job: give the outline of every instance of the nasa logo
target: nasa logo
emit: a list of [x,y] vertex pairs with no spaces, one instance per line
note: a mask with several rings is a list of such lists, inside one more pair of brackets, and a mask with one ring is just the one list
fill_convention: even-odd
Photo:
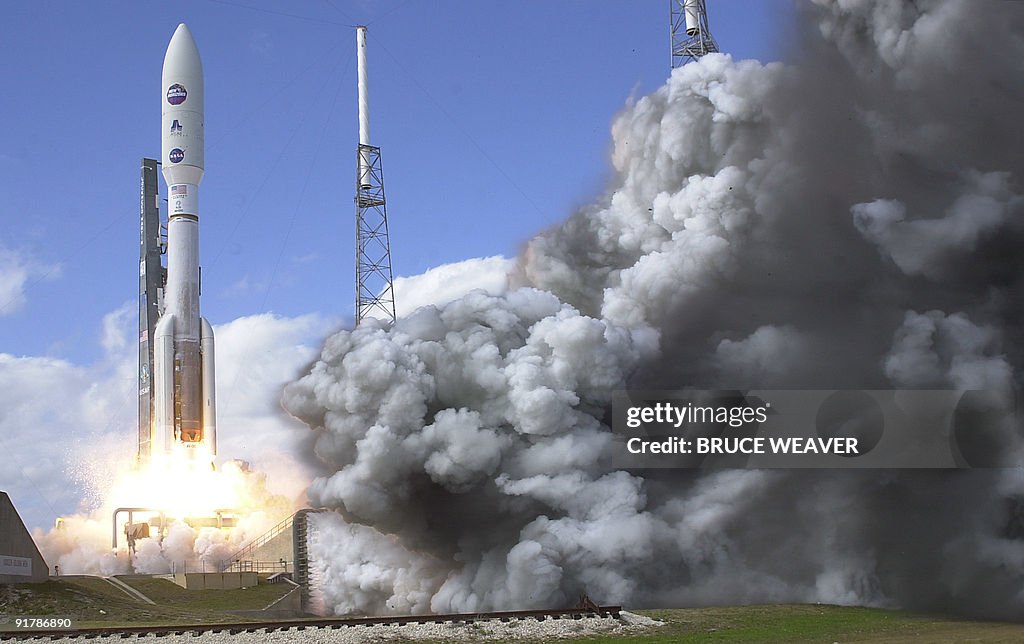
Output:
[[169,156],[169,160],[173,163],[178,163],[184,160],[185,155],[183,151],[179,148],[175,148],[170,151]]
[[182,85],[177,83],[170,86],[167,91],[167,100],[170,105],[179,105],[185,102],[187,95],[186,88]]

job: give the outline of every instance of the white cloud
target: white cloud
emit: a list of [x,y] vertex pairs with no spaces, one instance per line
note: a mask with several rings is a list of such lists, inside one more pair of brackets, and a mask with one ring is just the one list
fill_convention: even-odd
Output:
[[261,294],[266,292],[268,284],[265,280],[259,280],[252,277],[247,273],[224,289],[222,293],[224,297],[241,297],[256,294]]
[[[82,438],[99,432],[104,426],[90,426],[89,411],[116,397],[118,393],[110,373],[99,374],[90,369],[57,359],[37,357],[17,357],[0,353],[0,448],[5,453],[4,466],[0,470],[0,489],[7,491],[29,525],[45,525],[51,523],[57,514],[76,510],[81,499],[78,486],[69,485],[67,471],[76,445]],[[98,395],[104,400],[92,399]]]
[[271,53],[273,48],[270,36],[266,31],[258,29],[250,32],[249,45],[250,52],[257,57],[266,60],[271,58]]
[[8,249],[0,244],[0,317],[13,314],[23,308],[27,300],[25,290],[30,280],[34,278],[43,279],[52,278],[58,276],[60,272],[60,265],[47,265],[38,263],[23,251]]
[[485,258],[475,258],[434,267],[419,275],[408,277],[399,277],[394,280],[394,291],[397,316],[403,317],[426,305],[440,306],[456,299],[475,289],[481,289],[492,295],[498,295],[508,291],[508,275],[515,265],[515,261],[501,256],[494,256]]

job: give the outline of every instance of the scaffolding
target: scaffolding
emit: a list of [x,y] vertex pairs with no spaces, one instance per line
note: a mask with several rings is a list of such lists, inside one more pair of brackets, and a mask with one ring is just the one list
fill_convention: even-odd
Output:
[[709,28],[705,0],[670,0],[670,24],[671,68],[675,68],[697,60],[707,54],[719,51],[717,44],[712,36]]
[[365,317],[374,317],[390,324],[396,321],[390,246],[380,147],[360,144],[357,151],[356,214],[356,325],[360,324]]

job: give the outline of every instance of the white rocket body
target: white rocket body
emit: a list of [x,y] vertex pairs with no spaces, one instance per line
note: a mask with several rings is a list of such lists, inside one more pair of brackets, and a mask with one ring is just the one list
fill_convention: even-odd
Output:
[[204,93],[202,64],[193,37],[185,24],[179,24],[165,53],[162,74],[162,172],[168,187],[167,280],[164,292],[164,310],[157,324],[154,336],[154,452],[168,454],[180,449],[190,450],[197,459],[216,455],[216,413],[214,375],[214,342],[212,328],[200,315],[199,298],[200,294],[198,190],[204,171]]

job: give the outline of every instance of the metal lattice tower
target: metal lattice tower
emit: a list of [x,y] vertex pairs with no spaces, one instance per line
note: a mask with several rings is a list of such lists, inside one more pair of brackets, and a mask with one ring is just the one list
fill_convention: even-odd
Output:
[[393,322],[395,318],[390,247],[380,148],[368,145],[359,144],[357,156],[356,219],[356,323],[360,323],[367,316]]
[[696,60],[709,53],[719,52],[718,47],[709,29],[705,0],[670,0],[670,25],[671,65],[672,69]]
[[373,317],[392,324],[396,318],[394,300],[390,245],[380,148],[369,144],[369,116],[366,59],[366,26],[358,26],[357,31],[358,89],[359,109],[359,142],[356,161],[357,172],[355,197],[356,209],[356,325],[360,324],[365,317]]

